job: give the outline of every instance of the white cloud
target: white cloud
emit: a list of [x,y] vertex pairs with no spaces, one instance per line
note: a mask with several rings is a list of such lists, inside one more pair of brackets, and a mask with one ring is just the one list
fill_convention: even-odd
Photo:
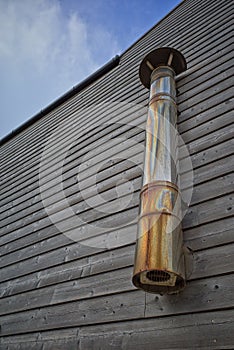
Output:
[[[5,99],[2,105],[6,104],[6,109],[1,119],[14,112],[7,102],[8,91],[14,94],[14,86],[18,87],[17,94],[20,94],[22,88],[22,95],[14,99],[17,105],[17,99],[21,103],[30,105],[29,96],[36,107],[33,113],[44,107],[59,95],[63,93],[95,70],[118,52],[116,40],[102,27],[88,26],[77,12],[66,16],[58,0],[0,0],[0,73],[2,77],[0,83],[0,99]],[[30,117],[27,113],[33,114],[30,108],[25,109],[24,119]],[[24,111],[23,106],[18,106],[18,110]],[[20,122],[15,122],[12,127],[17,126]],[[38,99],[39,105],[35,103]]]
[[19,64],[26,63],[31,63],[37,69],[42,69],[48,57],[49,50],[50,46],[54,44],[55,39],[58,34],[59,7],[54,3],[47,6],[46,2],[42,1],[23,1],[0,1],[0,31],[2,36],[0,50],[0,59],[7,59],[9,63]]

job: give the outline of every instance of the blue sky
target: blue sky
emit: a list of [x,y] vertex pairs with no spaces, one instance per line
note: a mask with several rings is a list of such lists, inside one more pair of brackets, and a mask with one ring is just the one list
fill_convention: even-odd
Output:
[[117,54],[121,54],[125,50],[178,4],[180,0],[86,0],[0,0],[0,93],[1,119],[0,138],[7,134],[27,120],[96,70]]

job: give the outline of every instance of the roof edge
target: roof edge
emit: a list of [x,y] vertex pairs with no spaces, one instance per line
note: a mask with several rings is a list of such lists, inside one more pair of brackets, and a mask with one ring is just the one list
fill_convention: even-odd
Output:
[[120,56],[118,54],[104,65],[92,74],[75,86],[46,107],[15,129],[14,129],[8,134],[1,139],[0,140],[0,146],[1,146],[27,128],[60,105],[65,102],[70,98],[90,85],[114,68],[119,65],[120,60]]

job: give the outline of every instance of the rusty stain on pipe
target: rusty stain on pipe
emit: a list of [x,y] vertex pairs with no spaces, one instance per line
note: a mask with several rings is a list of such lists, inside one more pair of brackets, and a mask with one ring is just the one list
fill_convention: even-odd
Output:
[[143,60],[140,67],[140,78],[144,86],[150,88],[150,95],[147,121],[146,126],[146,140],[143,185],[140,196],[140,207],[138,225],[138,233],[136,249],[133,282],[135,286],[149,292],[164,294],[165,293],[177,293],[185,287],[185,268],[183,248],[183,236],[181,228],[181,203],[180,192],[177,186],[178,173],[177,168],[177,135],[176,131],[177,113],[176,98],[175,75],[180,73],[186,69],[186,61],[180,52],[171,48],[159,48],[149,53]]

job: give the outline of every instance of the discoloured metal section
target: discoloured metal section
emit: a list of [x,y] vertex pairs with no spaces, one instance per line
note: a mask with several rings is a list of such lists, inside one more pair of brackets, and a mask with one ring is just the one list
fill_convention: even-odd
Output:
[[[142,62],[140,69],[140,77],[143,84],[147,87],[149,86],[148,80],[150,79],[150,96],[148,114],[146,126],[146,142],[143,186],[140,197],[140,209],[138,225],[138,232],[133,281],[135,286],[149,292],[162,293],[175,293],[183,289],[185,285],[185,272],[183,246],[183,239],[181,227],[181,200],[177,182],[178,173],[177,168],[177,138],[176,123],[177,119],[175,74],[186,68],[186,63],[182,55],[176,50],[168,48],[156,49],[146,56]],[[149,78],[149,68],[151,70]]]
[[[134,273],[133,283],[138,287],[150,292],[157,292],[161,293],[170,292],[175,292],[184,287],[184,259],[182,251],[182,244],[183,242],[179,216],[179,208],[177,203],[180,202],[178,189],[170,183],[158,181],[144,186],[141,192],[141,197],[140,218],[138,224],[138,235]],[[157,271],[157,276],[161,273],[166,273],[170,275],[170,279],[160,282],[160,283],[147,279],[148,272]]]

